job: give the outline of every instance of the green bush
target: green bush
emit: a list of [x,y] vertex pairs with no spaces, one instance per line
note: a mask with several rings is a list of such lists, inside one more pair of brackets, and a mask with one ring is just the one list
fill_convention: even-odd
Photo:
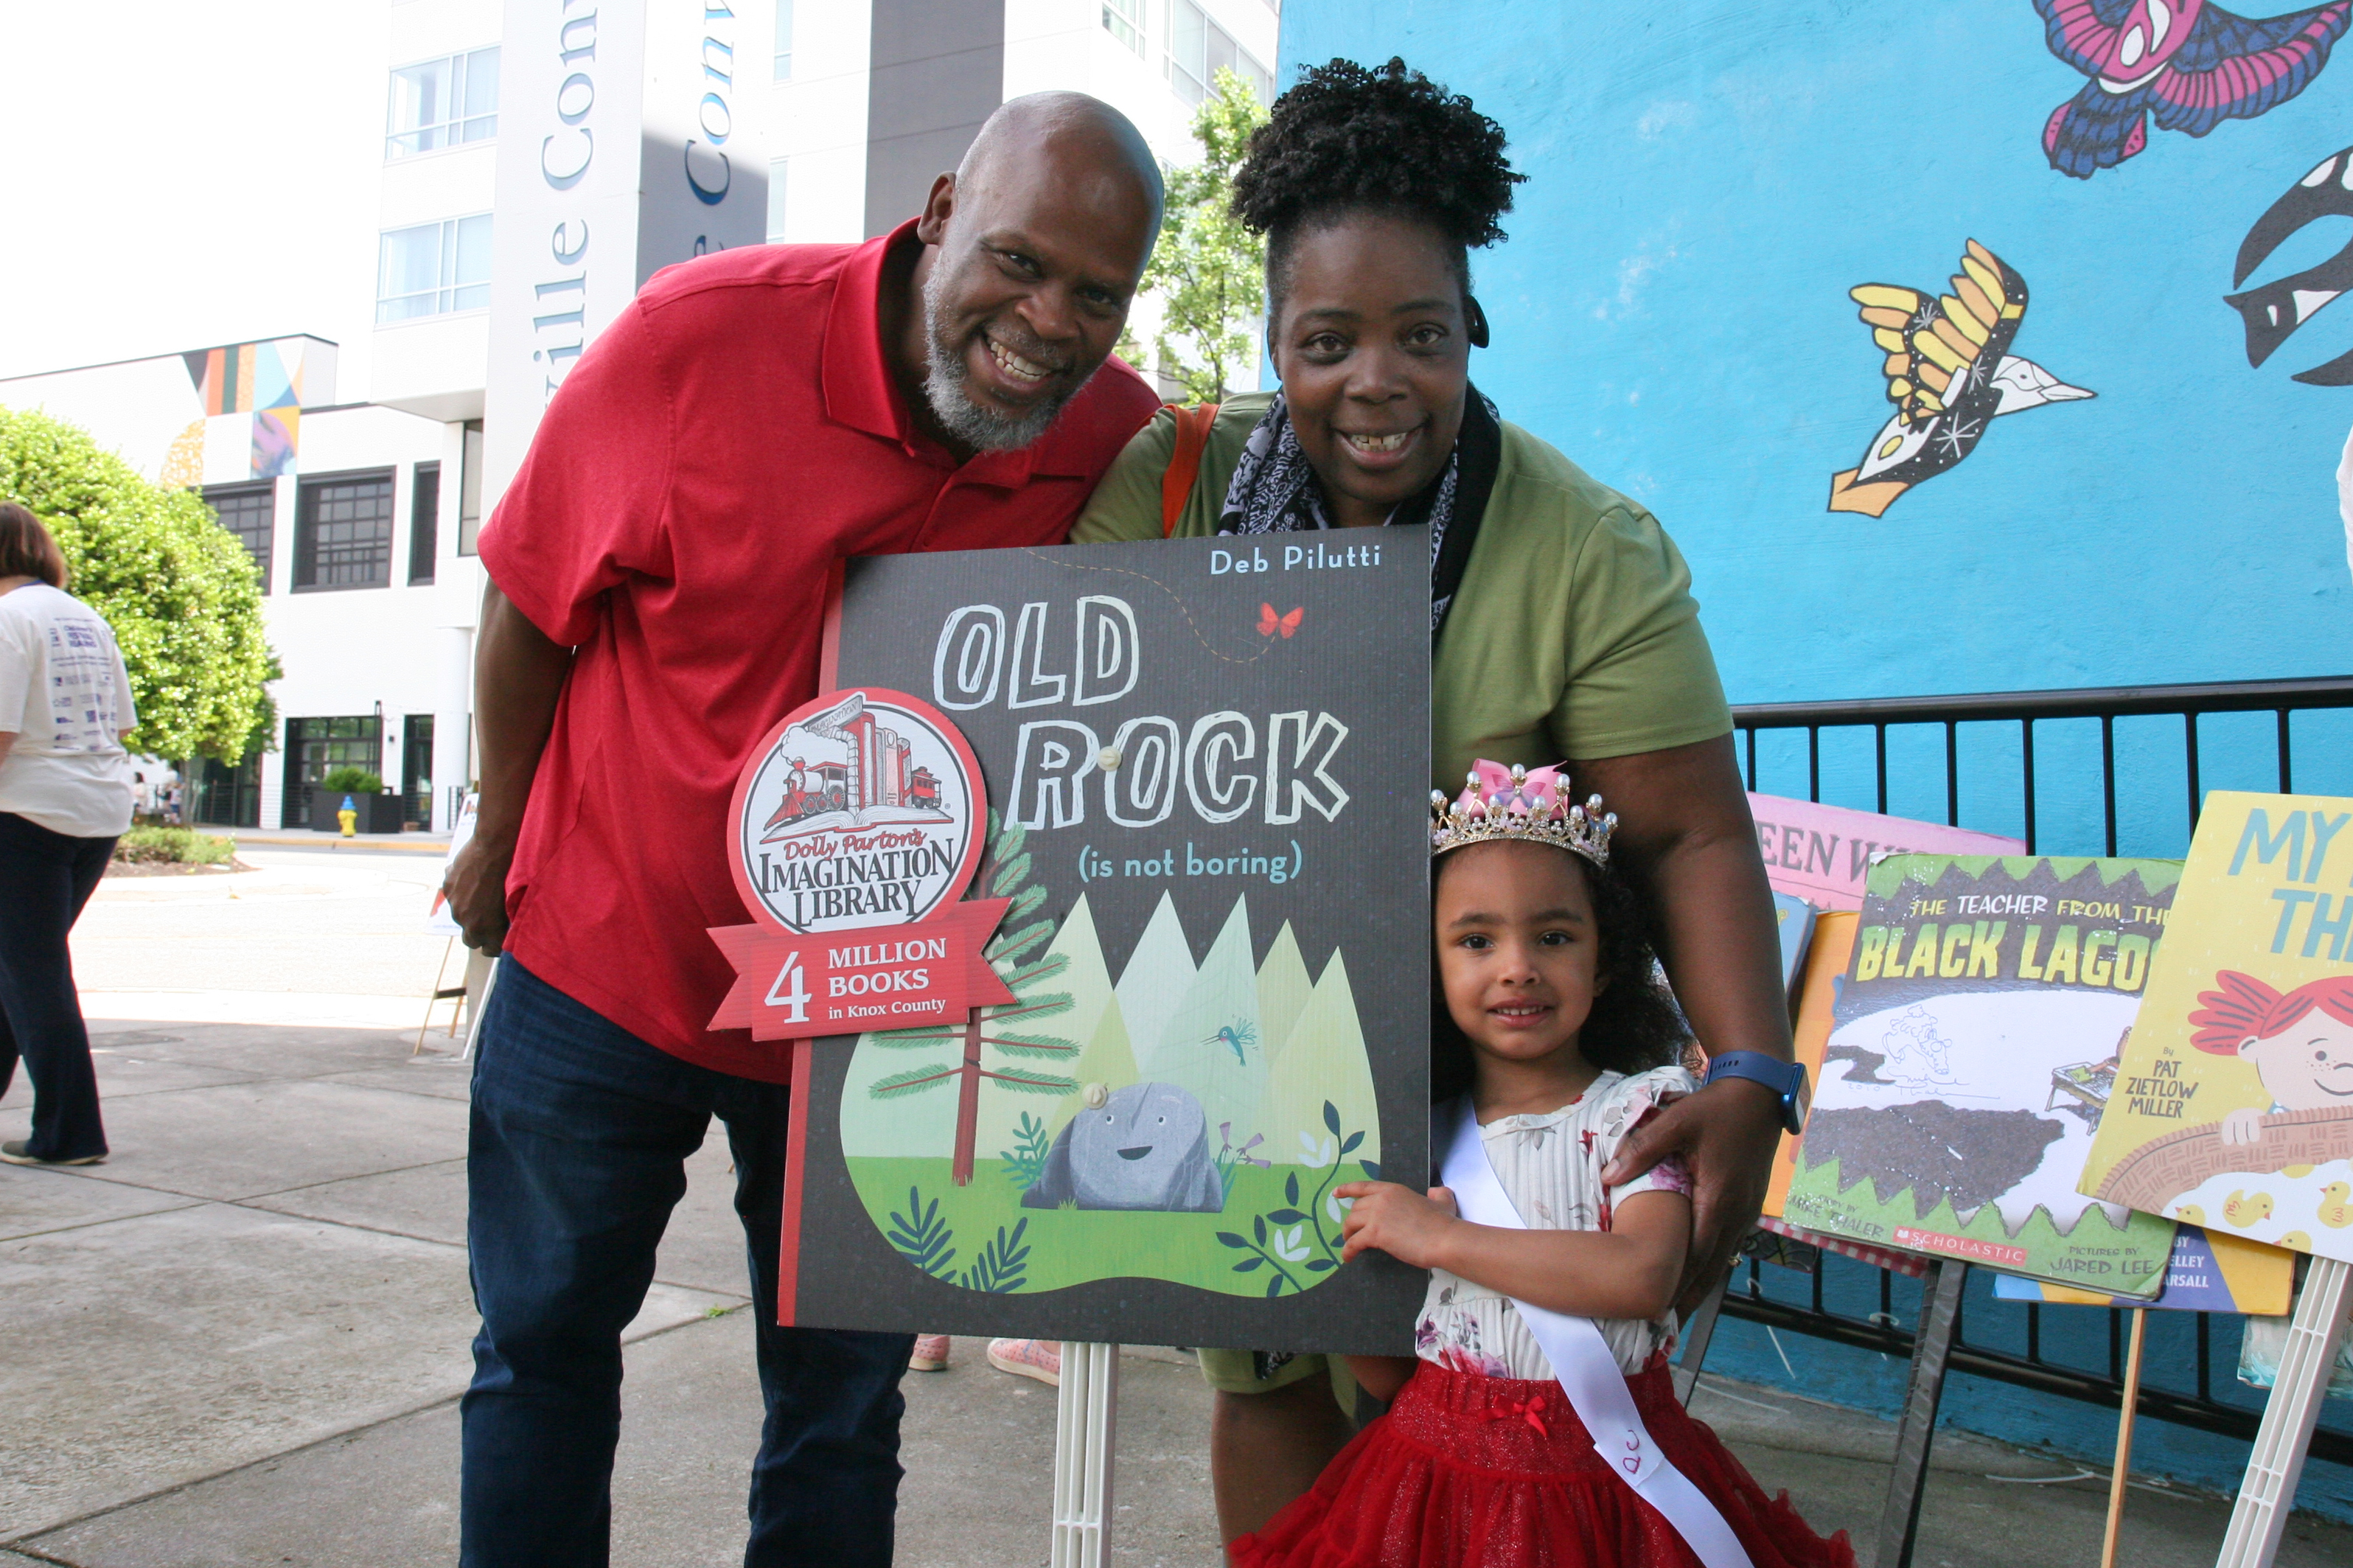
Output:
[[227,863],[233,855],[234,844],[230,838],[199,833],[186,827],[139,825],[130,828],[118,839],[112,857],[117,861],[137,864],[219,865]]
[[344,764],[328,770],[321,781],[321,789],[332,795],[382,793],[383,782],[380,773],[365,770],[354,764]]
[[234,763],[258,741],[267,743],[276,729],[263,685],[279,672],[266,639],[254,561],[194,490],[160,489],[73,426],[41,414],[0,408],[0,499],[26,505],[51,527],[72,571],[69,591],[106,617],[124,658],[140,721],[128,749],[178,760],[202,755]]

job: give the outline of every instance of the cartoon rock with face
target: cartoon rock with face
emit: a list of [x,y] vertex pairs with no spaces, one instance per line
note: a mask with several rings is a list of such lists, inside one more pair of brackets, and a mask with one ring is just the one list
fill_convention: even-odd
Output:
[[2274,1103],[2267,1112],[2245,1107],[2229,1111],[2221,1121],[2220,1134],[2225,1144],[2258,1142],[2266,1115],[2316,1110],[2336,1110],[2353,1121],[2353,977],[2330,977],[2282,994],[2257,978],[2230,970],[2217,974],[2219,989],[2200,994],[2200,1009],[2190,1016],[2193,1046],[2212,1054],[2234,1054],[2255,1068]]
[[1145,1083],[1124,1087],[1085,1107],[1062,1129],[1050,1148],[1043,1172],[1021,1199],[1024,1208],[1055,1208],[1070,1203],[1081,1209],[1214,1213],[1223,1208],[1223,1188],[1206,1142],[1206,1113],[1192,1094],[1171,1084]]

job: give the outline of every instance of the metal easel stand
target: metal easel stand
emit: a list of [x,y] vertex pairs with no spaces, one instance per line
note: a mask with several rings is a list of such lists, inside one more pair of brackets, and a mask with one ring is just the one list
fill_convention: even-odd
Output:
[[1051,1568],[1105,1568],[1110,1561],[1119,1353],[1118,1344],[1066,1342],[1062,1342],[1054,1474]]
[[1922,1307],[1905,1405],[1899,1424],[1893,1468],[1877,1538],[1874,1568],[1911,1568],[1941,1394],[1958,1322],[1968,1265],[1958,1260],[1938,1259],[1930,1263],[1923,1283]]
[[2347,1332],[2348,1309],[2353,1309],[2353,1265],[2316,1257],[2311,1260],[2218,1562],[2218,1568],[2270,1568],[2293,1505],[2296,1488],[2340,1342]]
[[1687,1406],[1693,1395],[1717,1322],[1732,1275],[1728,1271],[1695,1310],[1683,1331],[1683,1352],[1672,1373],[1674,1393],[1679,1403]]

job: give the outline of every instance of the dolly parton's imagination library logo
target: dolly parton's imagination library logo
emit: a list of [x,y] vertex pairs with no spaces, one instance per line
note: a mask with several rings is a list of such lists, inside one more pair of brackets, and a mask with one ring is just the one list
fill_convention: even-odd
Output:
[[795,1038],[963,1018],[973,1005],[1010,998],[979,952],[1008,900],[959,900],[974,876],[982,846],[977,818],[986,797],[977,760],[955,726],[922,700],[877,687],[828,693],[792,712],[771,731],[743,767],[729,817],[731,870],[754,924],[710,931],[739,972],[711,1027],[750,1027],[756,1039]]

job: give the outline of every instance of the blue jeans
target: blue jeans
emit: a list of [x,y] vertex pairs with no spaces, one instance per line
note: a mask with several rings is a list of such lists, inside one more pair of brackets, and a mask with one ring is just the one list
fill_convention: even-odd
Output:
[[108,1152],[86,1028],[72,973],[68,936],[111,860],[115,837],[70,837],[13,813],[0,812],[0,1094],[9,1088],[20,1056],[33,1086],[34,1104],[27,1152],[36,1159],[64,1162]]
[[532,974],[506,956],[477,1035],[470,1127],[469,1241],[474,1295],[484,1323],[475,1341],[476,1374],[462,1402],[462,1568],[600,1568],[608,1562],[611,1472],[620,1418],[621,1332],[646,1298],[669,1213],[686,1189],[683,1163],[700,1145],[713,1113],[725,1121],[737,1171],[735,1206],[746,1233],[765,1423],[751,1477],[746,1568],[865,1568],[892,1561],[902,1376],[913,1336],[780,1328],[775,1323],[788,1089],[700,1068],[653,1047]]

